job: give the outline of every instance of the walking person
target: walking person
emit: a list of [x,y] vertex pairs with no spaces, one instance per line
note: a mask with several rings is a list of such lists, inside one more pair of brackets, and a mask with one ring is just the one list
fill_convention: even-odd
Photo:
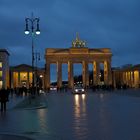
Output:
[[0,96],[1,108],[1,112],[6,111],[6,102],[8,101],[8,97],[9,93],[8,90],[7,90],[4,88],[3,87],[0,91]]

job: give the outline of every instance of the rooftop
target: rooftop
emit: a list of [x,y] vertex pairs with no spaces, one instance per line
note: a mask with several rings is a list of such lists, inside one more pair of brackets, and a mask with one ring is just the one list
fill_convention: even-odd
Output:
[[8,51],[5,49],[0,49],[0,52],[4,52],[8,54],[6,55],[10,55]]

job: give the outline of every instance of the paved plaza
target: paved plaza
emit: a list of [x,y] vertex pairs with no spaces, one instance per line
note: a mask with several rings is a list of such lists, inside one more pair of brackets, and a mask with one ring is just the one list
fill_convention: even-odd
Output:
[[7,105],[7,111],[0,114],[0,140],[63,140],[93,140],[91,139],[100,140],[140,140],[140,110],[140,90],[128,89],[129,90],[103,91],[90,91],[85,95],[73,95],[69,92],[61,93],[63,92],[52,92],[44,94],[33,99],[31,99],[31,103],[29,104],[28,96],[10,96],[9,101]]

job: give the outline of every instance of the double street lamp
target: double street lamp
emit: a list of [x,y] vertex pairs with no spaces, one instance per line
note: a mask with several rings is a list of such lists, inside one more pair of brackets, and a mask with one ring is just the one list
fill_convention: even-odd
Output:
[[[35,56],[34,49],[34,38],[35,34],[39,35],[40,33],[39,24],[39,20],[40,22],[39,18],[34,18],[33,13],[31,17],[32,18],[25,18],[26,27],[25,30],[25,34],[27,34],[27,36],[30,32],[31,29],[32,44],[32,88],[34,89],[35,82],[34,81],[34,77],[35,79],[34,74],[34,62],[35,58],[34,54]],[[29,29],[30,27],[30,31]]]

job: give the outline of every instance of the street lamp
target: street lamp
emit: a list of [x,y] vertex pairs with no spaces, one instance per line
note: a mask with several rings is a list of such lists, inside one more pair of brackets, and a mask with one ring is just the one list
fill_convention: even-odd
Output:
[[[39,35],[40,33],[39,24],[39,20],[40,22],[39,18],[34,18],[33,14],[32,12],[31,18],[25,18],[25,24],[26,22],[25,30],[25,34],[27,34],[27,36],[30,32],[29,27],[31,28],[31,32],[32,42],[32,87],[34,90],[34,59],[35,61],[34,54],[34,38],[35,34]],[[36,24],[36,29],[35,27]],[[30,22],[30,26],[29,25]]]
[[35,62],[36,66],[35,64],[36,69],[35,70],[35,80],[36,90],[37,88],[38,76],[38,72],[37,71],[38,69],[37,62],[40,61],[40,53],[39,52],[35,52],[34,55],[35,60],[37,60]]

